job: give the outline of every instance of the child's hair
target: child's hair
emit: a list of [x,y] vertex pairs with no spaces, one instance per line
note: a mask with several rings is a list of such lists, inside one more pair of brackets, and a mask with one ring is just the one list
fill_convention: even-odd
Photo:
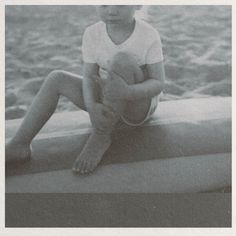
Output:
[[144,19],[148,18],[146,17],[147,13],[146,10],[147,12],[147,6],[139,5],[140,8],[135,12],[135,18]]

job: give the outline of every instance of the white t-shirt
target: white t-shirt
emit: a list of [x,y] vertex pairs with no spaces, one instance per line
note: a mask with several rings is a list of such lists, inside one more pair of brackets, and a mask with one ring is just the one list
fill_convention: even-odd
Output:
[[[157,63],[163,61],[163,57],[161,40],[158,31],[151,26],[147,23],[141,20],[136,19],[135,26],[134,30],[130,37],[122,43],[117,45],[112,41],[107,32],[105,23],[101,21],[86,28],[84,35],[83,34],[82,47],[83,61],[87,63],[96,63],[101,68],[100,72],[108,70],[109,61],[113,58],[113,56],[119,52],[124,52],[129,53],[136,57],[136,60],[139,66]],[[137,124],[131,123],[121,116],[121,117],[126,124],[135,126],[143,124],[152,115],[156,108],[158,101],[158,96],[154,96],[151,100],[150,108],[145,119],[141,122]]]
[[119,52],[125,52],[133,54],[136,58],[136,59],[140,67],[141,65],[157,63],[163,60],[162,46],[159,34],[152,26],[145,22],[141,20],[136,20],[135,27],[133,32],[127,40],[122,43],[117,45],[112,41],[107,32],[105,23],[101,21],[90,26],[86,28],[85,32],[83,36],[82,45],[83,61],[87,63],[97,63],[100,68],[107,70],[109,62],[114,55]]

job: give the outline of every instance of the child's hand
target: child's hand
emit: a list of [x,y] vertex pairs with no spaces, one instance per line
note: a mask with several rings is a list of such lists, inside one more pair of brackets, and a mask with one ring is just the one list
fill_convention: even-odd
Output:
[[129,87],[127,83],[118,75],[112,72],[109,73],[111,73],[110,78],[112,79],[110,79],[105,82],[104,90],[104,97],[110,101],[117,100],[126,99],[129,93]]
[[89,113],[90,117],[93,127],[97,129],[98,130],[103,131],[110,128],[113,124],[113,120],[115,120],[115,114],[112,110],[112,109],[100,103],[95,103],[93,107]]

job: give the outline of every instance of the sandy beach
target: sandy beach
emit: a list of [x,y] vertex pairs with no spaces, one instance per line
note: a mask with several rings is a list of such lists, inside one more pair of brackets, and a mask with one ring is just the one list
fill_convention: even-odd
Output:
[[[6,42],[5,56],[6,74],[6,119],[13,119],[23,117],[32,100],[38,91],[48,73],[56,69],[63,69],[74,73],[81,74],[82,70],[81,39],[85,28],[98,20],[94,8],[90,6],[6,6],[6,32],[5,36]],[[165,65],[167,86],[162,100],[169,100],[187,98],[215,96],[231,96],[231,6],[146,6],[138,15],[155,27],[159,32],[161,36],[165,61]],[[69,111],[78,109],[65,98],[61,98],[56,112]]]

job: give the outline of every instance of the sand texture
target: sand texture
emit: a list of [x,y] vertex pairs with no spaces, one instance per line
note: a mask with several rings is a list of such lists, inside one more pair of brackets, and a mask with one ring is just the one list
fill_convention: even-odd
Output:
[[[6,13],[6,102],[6,119],[13,119],[23,117],[32,100],[37,93],[47,74],[56,69],[62,69],[82,75],[81,39],[84,31],[87,26],[97,21],[97,17],[93,7],[89,6],[6,6]],[[146,6],[138,15],[154,26],[159,32],[161,36],[165,61],[166,76],[167,84],[163,100],[169,100],[187,98],[213,96],[231,96],[231,6]],[[75,110],[78,109],[65,98],[61,98],[56,112]]]

